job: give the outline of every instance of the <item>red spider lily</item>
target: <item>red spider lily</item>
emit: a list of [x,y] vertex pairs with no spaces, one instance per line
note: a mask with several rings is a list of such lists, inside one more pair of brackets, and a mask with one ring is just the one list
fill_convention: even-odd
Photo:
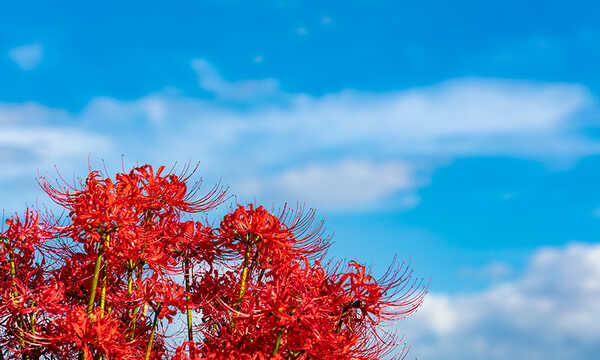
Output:
[[244,259],[244,263],[262,270],[271,270],[281,266],[285,266],[294,260],[303,257],[320,257],[329,246],[329,238],[322,236],[322,223],[311,229],[315,213],[311,212],[304,216],[301,208],[294,212],[284,209],[278,217],[273,215],[261,206],[255,208],[253,204],[249,204],[246,208],[240,204],[234,212],[225,216],[218,230],[224,245],[228,249],[234,254]]
[[[406,282],[410,280],[410,275],[406,276],[409,268],[400,266],[400,270],[404,267],[404,272],[388,270],[388,275],[392,274],[395,278],[388,279],[384,277],[378,281],[371,275],[367,273],[364,266],[353,260],[348,263],[350,271],[341,275],[337,283],[348,292],[348,301],[346,307],[360,309],[361,313],[374,325],[378,324],[381,320],[399,320],[408,316],[415,312],[421,303],[426,292],[421,282],[407,286]],[[402,296],[398,296],[399,291],[403,291]]]
[[223,217],[216,229],[199,220],[181,220],[192,213],[209,212],[225,200],[225,190],[218,184],[203,195],[199,194],[199,184],[189,185],[194,169],[186,168],[178,175],[161,166],[155,171],[149,164],[116,174],[114,180],[94,170],[77,186],[40,178],[40,185],[53,201],[67,211],[67,218],[49,216],[43,219],[28,208],[23,217],[15,216],[5,221],[7,227],[0,235],[0,359],[53,359],[106,360],[115,359],[229,360],[374,360],[405,357],[405,346],[385,327],[413,313],[422,302],[426,287],[421,282],[411,280],[412,272],[405,266],[392,265],[383,277],[376,278],[361,264],[351,260],[345,268],[339,262],[321,266],[331,239],[324,234],[323,222],[315,222],[315,212],[285,207],[274,215],[261,206],[241,205]]
[[154,175],[151,165],[145,165],[134,169],[130,172],[129,176],[137,181],[141,197],[141,209],[157,211],[163,209],[166,211],[173,209],[189,213],[206,212],[216,207],[224,201],[226,190],[220,189],[219,183],[205,195],[197,198],[198,185],[189,190],[186,181],[193,174],[194,170],[188,175],[183,174],[179,176],[172,174],[160,176],[166,167],[161,166]]

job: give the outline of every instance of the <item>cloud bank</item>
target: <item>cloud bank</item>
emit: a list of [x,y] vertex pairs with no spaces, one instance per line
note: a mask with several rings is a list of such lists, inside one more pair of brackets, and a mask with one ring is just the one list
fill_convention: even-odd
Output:
[[[600,144],[585,134],[579,113],[596,105],[586,88],[574,84],[544,83],[490,79],[457,79],[428,87],[378,93],[349,90],[318,96],[284,92],[275,79],[226,80],[203,58],[190,62],[200,87],[206,91],[206,97],[189,97],[177,90],[169,90],[126,101],[108,97],[93,98],[81,112],[72,113],[35,104],[0,104],[0,120],[5,132],[0,138],[3,164],[19,169],[40,167],[46,169],[53,164],[70,169],[85,168],[89,154],[119,165],[121,153],[132,161],[164,162],[202,160],[201,171],[209,177],[222,176],[243,198],[273,201],[306,201],[308,205],[334,211],[352,211],[391,205],[410,208],[418,203],[418,188],[425,185],[434,169],[458,157],[488,155],[516,156],[547,161],[567,161],[599,152]],[[28,160],[19,167],[9,159],[11,153],[18,153]],[[1,174],[4,179],[26,174],[23,169]]]
[[402,325],[401,332],[406,334],[413,347],[412,356],[426,359],[471,360],[480,359],[501,360],[516,359],[549,360],[592,359],[600,350],[600,324],[597,320],[600,316],[600,245],[572,244],[559,248],[542,248],[534,254],[523,274],[517,279],[497,284],[482,292],[456,295],[433,293],[428,294],[421,311]]

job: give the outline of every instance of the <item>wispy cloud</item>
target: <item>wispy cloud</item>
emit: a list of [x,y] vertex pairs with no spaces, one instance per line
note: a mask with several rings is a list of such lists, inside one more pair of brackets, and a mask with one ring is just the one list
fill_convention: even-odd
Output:
[[[277,80],[271,78],[258,80],[253,80],[237,81],[233,82],[224,80],[215,68],[204,59],[196,59],[191,62],[192,67],[197,74],[199,86],[205,90],[225,99],[234,100],[260,99],[273,96],[279,94],[279,84]],[[262,57],[255,58],[255,62],[262,62]]]
[[73,124],[74,116],[63,110],[52,109],[35,103],[15,104],[0,103],[0,167],[0,197],[2,201],[0,208],[12,211],[16,211],[22,209],[25,203],[31,204],[39,197],[40,192],[35,183],[34,179],[38,174],[38,170],[42,176],[46,171],[53,172],[53,165],[57,166],[63,174],[75,175],[76,171],[81,176],[86,175],[81,172],[86,168],[88,154],[113,154],[112,140],[110,134],[105,134]]
[[600,315],[600,245],[573,244],[560,248],[543,248],[536,252],[522,275],[515,280],[497,284],[484,291],[469,294],[451,295],[436,293],[428,294],[421,311],[400,330],[408,335],[409,341],[413,343],[413,355],[429,359],[455,359],[465,360],[486,359],[495,360],[518,359],[562,360],[592,358],[600,349],[600,325],[596,320]]
[[[124,153],[130,159],[153,162],[202,160],[202,169],[208,176],[222,176],[242,197],[273,200],[305,200],[326,210],[346,210],[389,205],[390,199],[404,206],[413,206],[418,202],[417,189],[427,183],[430,174],[438,166],[458,157],[488,154],[518,156],[549,161],[573,159],[600,151],[600,145],[578,128],[582,123],[573,120],[582,109],[594,104],[594,100],[585,88],[576,85],[478,79],[459,79],[428,87],[382,93],[371,93],[348,90],[316,97],[282,91],[275,79],[227,81],[206,60],[196,59],[191,63],[198,76],[199,86],[215,97],[189,98],[176,91],[166,91],[127,101],[104,97],[93,99],[80,113],[72,114],[34,104],[0,104],[0,122],[15,124],[24,120],[37,121],[37,128],[76,127],[80,137],[90,136],[88,150],[105,159],[117,159]],[[71,149],[70,154],[81,150],[82,146]],[[7,149],[17,145],[4,142]],[[49,153],[60,154],[57,149]]]
[[35,43],[16,47],[9,51],[9,56],[21,69],[26,70],[32,70],[38,66],[42,60],[43,56],[43,47],[40,43]]
[[302,167],[289,169],[272,176],[266,176],[250,179],[244,179],[237,187],[247,194],[253,194],[262,199],[275,202],[284,199],[292,202],[303,201],[319,208],[332,210],[359,209],[363,210],[369,207],[380,205],[389,194],[401,194],[400,207],[414,207],[419,199],[412,193],[417,184],[412,166],[404,162],[390,162],[382,163],[360,160],[343,160],[332,164],[309,164]]

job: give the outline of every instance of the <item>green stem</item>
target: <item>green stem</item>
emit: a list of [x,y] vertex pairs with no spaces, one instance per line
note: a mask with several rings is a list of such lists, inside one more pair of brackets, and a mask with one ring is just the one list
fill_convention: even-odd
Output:
[[[133,270],[136,270],[138,280],[141,279],[143,263],[139,263],[133,268],[133,263],[130,259],[131,276],[128,280],[128,293],[130,296],[132,292],[133,282]],[[140,312],[140,307],[137,307],[134,311],[132,320],[129,326],[130,332],[127,337],[130,340],[132,340],[134,336],[137,322],[138,316]],[[144,305],[144,309],[147,307]],[[145,314],[145,309],[144,312]]]
[[[190,268],[189,259],[185,257],[184,264],[184,269],[185,287],[186,293],[190,293]],[[188,337],[188,341],[193,342],[193,334],[192,323],[191,310],[188,305],[186,305],[187,323]],[[189,301],[190,299],[189,295],[187,295],[185,300]],[[192,356],[191,352],[192,352],[190,347],[190,357]]]
[[100,317],[103,317],[104,315],[105,306],[106,298],[106,275],[103,276],[103,281],[104,283],[102,287],[101,294],[101,299],[100,304],[101,312]]
[[[100,316],[103,317],[105,308],[106,299],[107,277],[107,268],[106,265],[102,271],[103,273],[103,278],[102,282],[103,284],[101,292],[101,299],[100,304],[101,312]],[[107,236],[104,245],[104,249],[108,248],[109,244],[110,236]]]
[[275,346],[273,351],[272,356],[275,356],[277,353],[279,349],[282,336],[284,332],[284,328],[282,327],[279,332],[278,336],[276,340]]
[[141,312],[138,310],[141,308],[136,308],[136,310],[134,313],[134,317],[131,331],[130,336],[130,340],[132,340],[135,334],[135,333],[137,322],[138,317],[140,313],[145,314],[146,314],[148,308],[148,304],[147,303],[143,305],[143,311]]
[[[281,340],[285,329],[285,327],[282,327],[280,330],[277,338],[276,341],[272,355],[272,356],[276,355],[279,349]],[[292,309],[289,313],[289,315],[293,315],[296,313],[297,309]],[[281,309],[278,311],[282,311]],[[279,319],[278,315],[277,318]]]
[[[249,239],[249,235],[246,235],[246,247],[244,255],[243,267],[241,276],[240,285],[240,289],[237,301],[235,307],[238,311],[242,309],[241,308],[242,300],[245,294],[247,287],[247,279],[249,274],[250,268],[249,263],[250,257],[250,253],[251,245]],[[230,326],[233,331],[235,328],[235,321],[232,321]]]
[[155,332],[158,318],[158,314],[159,314],[163,306],[159,306],[155,311],[155,313],[152,326],[152,330],[150,338],[148,343],[147,350],[145,358],[145,360],[149,360],[153,343],[153,341],[155,336]]
[[136,325],[139,312],[139,307],[135,309],[131,323],[129,326],[130,332],[127,336],[128,339],[131,340],[133,339],[135,332]]
[[247,240],[246,247],[244,257],[243,269],[242,270],[241,279],[240,290],[238,298],[237,305],[239,307],[241,306],[242,300],[247,288],[247,279],[249,271],[249,264],[248,266],[250,251],[250,244]]
[[[94,306],[95,299],[97,286],[99,278],[101,265],[102,261],[102,255],[103,251],[102,242],[100,242],[98,250],[98,255],[96,261],[90,296],[88,303],[87,313],[89,318],[92,313]],[[109,235],[102,235],[102,240],[108,242]]]
[[289,352],[292,357],[291,359],[293,360],[297,358],[305,352],[305,350],[302,350],[297,352],[290,350],[289,351]]
[[132,271],[133,273],[133,264],[132,260],[129,260],[128,272],[127,277],[128,275],[128,286],[127,291],[128,295],[131,295],[132,293],[133,281]]

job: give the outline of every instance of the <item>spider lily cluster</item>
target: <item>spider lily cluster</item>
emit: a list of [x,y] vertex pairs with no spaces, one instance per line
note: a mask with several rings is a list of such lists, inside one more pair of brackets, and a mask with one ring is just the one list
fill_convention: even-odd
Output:
[[330,238],[324,235],[322,222],[314,222],[314,212],[286,208],[272,213],[254,204],[238,205],[216,225],[192,219],[191,214],[208,213],[227,200],[226,190],[218,185],[201,195],[199,186],[188,184],[193,171],[184,171],[178,175],[146,165],[116,175],[114,180],[97,171],[91,171],[86,180],[75,186],[43,178],[39,179],[41,187],[55,203],[65,210],[59,217],[29,209],[6,220],[0,235],[0,359],[78,359],[82,360],[155,359],[190,360],[194,359],[367,360],[404,357],[407,349],[388,326],[414,312],[422,302],[426,290],[421,281],[412,279],[410,270],[402,264],[393,264],[381,278],[376,278],[360,263],[325,260]]

